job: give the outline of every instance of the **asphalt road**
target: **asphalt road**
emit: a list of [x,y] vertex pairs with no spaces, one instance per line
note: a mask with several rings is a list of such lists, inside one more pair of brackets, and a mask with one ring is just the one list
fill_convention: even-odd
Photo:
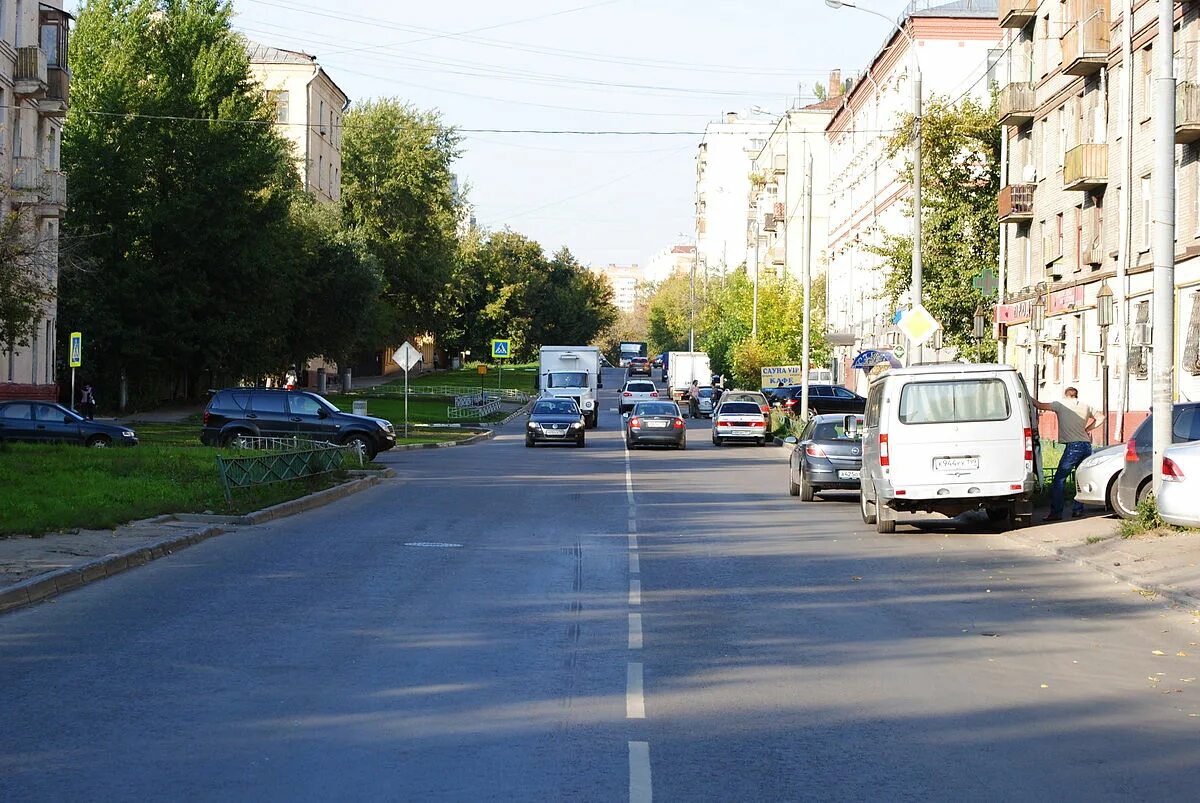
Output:
[[1194,799],[1200,786],[1200,627],[1192,616],[1164,608],[1084,569],[1034,555],[995,533],[914,530],[883,536],[861,525],[853,495],[805,505],[787,495],[782,449],[710,446],[706,422],[692,422],[688,451],[624,450],[613,410],[617,372],[609,372],[600,430],[589,433],[588,448],[523,448],[519,423],[482,446],[386,455],[403,478],[312,513],[224,536],[131,572],[0,618],[0,800],[351,800],[641,800],[982,799]]

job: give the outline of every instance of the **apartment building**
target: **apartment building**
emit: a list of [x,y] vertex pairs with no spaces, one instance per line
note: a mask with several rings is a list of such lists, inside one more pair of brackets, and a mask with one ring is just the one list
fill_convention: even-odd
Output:
[[[58,283],[59,226],[66,202],[66,179],[60,168],[61,130],[69,99],[70,74],[67,63],[67,44],[70,18],[60,0],[0,0],[0,205],[0,217],[17,221],[20,258],[55,291]],[[37,324],[28,347],[0,353],[0,399],[23,398],[54,400],[57,396],[56,304],[50,303]]]
[[761,151],[775,125],[775,120],[747,118],[730,111],[720,121],[707,123],[696,157],[696,186],[695,207],[698,271],[703,274],[720,275],[744,262],[746,255],[746,200],[749,194],[753,160]]
[[282,49],[247,41],[252,76],[265,88],[274,102],[279,132],[293,143],[296,161],[306,189],[320,201],[333,202],[340,198],[342,126],[342,117],[350,100],[318,63],[317,57],[303,52]]
[[[948,3],[937,0],[919,0],[909,5],[897,23],[903,31],[891,32],[836,111],[826,131],[829,153],[828,206],[828,318],[830,330],[856,345],[838,348],[839,379],[852,386],[864,380],[849,367],[856,350],[899,344],[901,336],[892,324],[896,310],[882,298],[884,260],[873,251],[884,244],[888,234],[905,235],[913,230],[908,208],[911,186],[901,176],[908,155],[887,156],[888,141],[913,106],[914,57],[922,75],[924,100],[939,95],[954,101],[968,96],[988,103],[1001,41],[996,0],[960,0]],[[853,24],[852,9],[846,9],[847,25]]]
[[695,264],[696,249],[694,245],[688,244],[681,244],[662,249],[650,258],[645,267],[645,281],[650,282],[661,282],[673,276],[690,274]]
[[828,144],[824,132],[835,110],[842,104],[840,71],[835,71],[830,78],[831,95],[823,101],[788,111],[778,119],[752,164],[746,232],[748,265],[752,275],[799,276],[806,263],[805,238],[807,232],[806,197],[810,183],[813,189],[812,240],[814,253],[811,265],[814,276],[823,269],[823,257],[828,231]]
[[[1109,365],[1109,438],[1127,437],[1150,408],[1151,243],[1154,148],[1153,125],[1157,4],[1111,4],[1105,0],[1074,0],[1037,4],[1032,0],[1000,0],[998,18],[1006,33],[998,116],[1004,129],[1004,171],[1000,196],[1002,295],[995,316],[1007,360],[1037,380],[1040,396],[1058,398],[1066,385],[1076,386],[1083,398],[1100,408],[1102,393],[1101,355],[1107,354]],[[1177,9],[1175,65],[1178,82],[1176,141],[1176,397],[1200,400],[1200,111],[1200,10],[1192,3]],[[1097,296],[1105,286],[1114,295],[1115,319],[1103,343],[1097,309]],[[1031,332],[1034,305],[1040,301],[1046,324],[1041,332]]]
[[603,277],[609,284],[613,290],[613,304],[623,312],[633,312],[641,298],[641,293],[645,285],[645,270],[637,265],[622,265],[611,264],[601,267],[590,267],[593,274]]

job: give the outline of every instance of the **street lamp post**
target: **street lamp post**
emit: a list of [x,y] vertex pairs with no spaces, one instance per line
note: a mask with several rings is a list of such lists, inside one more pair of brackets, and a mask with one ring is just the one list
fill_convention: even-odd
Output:
[[1109,396],[1108,335],[1109,327],[1114,324],[1115,312],[1114,294],[1105,281],[1097,293],[1097,315],[1101,336],[1101,354],[1100,352],[1102,383],[1102,413],[1104,417],[1105,427],[1103,434],[1103,446],[1109,446]]
[[[851,0],[824,0],[827,6],[834,9],[851,8],[879,17],[889,22],[898,33],[907,40],[912,58],[912,99],[914,122],[914,132],[912,150],[912,185],[913,221],[911,272],[911,303],[915,306],[923,303],[922,214],[922,76],[917,55],[917,47],[914,39],[901,25],[883,13],[857,5]],[[909,363],[921,363],[921,345],[915,345],[910,351]]]
[[1041,360],[1040,345],[1041,334],[1045,324],[1045,303],[1040,292],[1032,307],[1031,316],[1031,334],[1034,353],[1034,381],[1033,393],[1036,398],[1039,394],[1041,369],[1040,364]]
[[981,303],[979,304],[974,312],[973,319],[972,338],[975,343],[977,354],[977,359],[982,359],[981,348],[982,341],[984,340],[986,331],[986,314]]

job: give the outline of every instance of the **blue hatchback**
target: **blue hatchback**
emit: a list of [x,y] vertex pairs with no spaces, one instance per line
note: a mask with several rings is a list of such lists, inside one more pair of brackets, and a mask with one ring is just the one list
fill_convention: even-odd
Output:
[[135,446],[138,442],[135,431],[123,426],[88,420],[74,411],[56,403],[31,401],[11,401],[0,404],[0,441],[39,443],[64,443],[99,448],[115,446]]

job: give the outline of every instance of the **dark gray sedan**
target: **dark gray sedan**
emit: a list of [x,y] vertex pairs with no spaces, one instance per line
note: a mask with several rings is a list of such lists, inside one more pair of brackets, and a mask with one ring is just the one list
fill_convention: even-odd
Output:
[[[813,501],[816,494],[831,490],[859,490],[862,461],[861,434],[862,416],[826,414],[813,417],[797,439],[794,435],[785,440],[795,446],[789,460],[789,494],[800,497],[802,501]],[[847,420],[853,418],[856,423],[855,431],[847,432]]]
[[526,447],[532,447],[539,443],[570,443],[581,448],[585,447],[585,425],[583,415],[574,399],[549,397],[536,400],[527,421],[525,440]]
[[624,422],[626,446],[631,450],[643,445],[652,444],[669,446],[680,449],[686,449],[686,425],[675,402],[663,401],[638,402],[631,412],[625,416]]
[[135,446],[138,442],[135,432],[127,427],[89,420],[62,405],[49,402],[12,401],[0,404],[0,441],[40,443],[64,443],[99,448],[114,446]]
[[[1136,508],[1152,491],[1153,462],[1152,457],[1152,416],[1148,416],[1138,427],[1126,445],[1125,465],[1117,479],[1116,492],[1113,499],[1116,512],[1123,518],[1130,519],[1136,515]],[[1200,440],[1200,402],[1178,403],[1173,406],[1172,443],[1190,442]]]

